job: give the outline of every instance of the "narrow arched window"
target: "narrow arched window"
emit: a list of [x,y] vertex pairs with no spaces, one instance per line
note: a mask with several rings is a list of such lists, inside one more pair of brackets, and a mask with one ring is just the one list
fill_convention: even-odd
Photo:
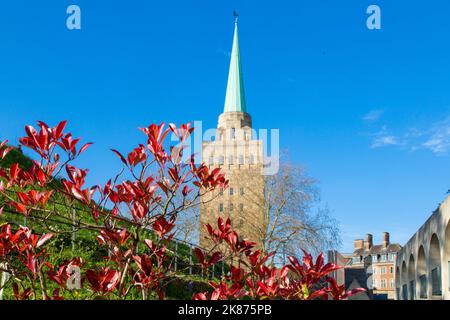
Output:
[[235,140],[236,136],[236,129],[234,128],[232,128],[230,132],[230,136],[231,140]]

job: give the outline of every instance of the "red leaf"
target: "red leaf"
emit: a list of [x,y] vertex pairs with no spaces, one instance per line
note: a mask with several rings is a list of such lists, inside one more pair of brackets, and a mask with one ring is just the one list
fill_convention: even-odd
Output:
[[127,161],[126,160],[121,153],[114,149],[111,149],[111,151],[113,151],[121,160],[125,165],[127,165]]
[[209,260],[208,264],[211,265],[213,265],[220,261],[220,260],[222,257],[222,253],[220,252],[215,252]]
[[56,127],[54,131],[54,137],[55,139],[59,139],[60,138],[65,127],[67,123],[67,120],[63,120],[65,121],[61,121]]
[[36,248],[39,248],[41,246],[47,241],[54,236],[52,235],[54,234],[48,233],[46,234],[41,237],[37,243]]
[[0,149],[4,147],[8,141],[9,140],[4,140],[4,141],[0,143]]
[[204,264],[205,260],[205,256],[202,250],[198,248],[196,248],[195,247],[194,252],[198,258],[200,263],[203,264]]
[[10,176],[12,180],[15,180],[17,178],[18,174],[20,171],[19,164],[17,163],[15,163],[11,165],[10,170]]
[[85,144],[80,148],[79,152],[78,150],[78,155],[79,155],[83,152],[90,146],[94,143],[90,142]]

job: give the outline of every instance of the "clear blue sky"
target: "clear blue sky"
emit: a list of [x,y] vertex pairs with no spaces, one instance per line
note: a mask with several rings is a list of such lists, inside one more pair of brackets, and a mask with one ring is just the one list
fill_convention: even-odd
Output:
[[[232,1],[228,0],[116,1],[55,1],[2,1],[0,7],[0,139],[9,138],[15,143],[23,131],[23,126],[39,119],[51,124],[66,118],[73,133],[95,143],[77,164],[91,169],[91,183],[103,182],[121,164],[108,148],[115,147],[126,152],[143,140],[136,128],[164,120],[177,123],[203,119],[205,126],[213,127],[223,107],[233,28],[232,10],[240,12],[240,42],[247,97],[247,106],[256,128],[280,128],[281,148],[288,148],[294,162],[304,165],[312,176],[320,180],[323,198],[341,224],[345,251],[351,250],[353,238],[372,232],[378,242],[382,231],[390,231],[392,240],[404,244],[443,199],[450,186],[450,46],[449,1],[388,1],[376,0],[328,1],[306,0],[278,1],[258,0]],[[82,31],[70,31],[65,28],[66,9],[69,4],[78,4],[82,11]],[[366,28],[366,8],[374,2],[382,8],[382,30],[372,32]]]

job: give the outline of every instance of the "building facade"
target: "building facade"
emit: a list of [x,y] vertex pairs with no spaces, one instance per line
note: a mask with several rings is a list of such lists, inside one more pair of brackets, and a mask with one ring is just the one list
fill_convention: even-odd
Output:
[[440,299],[450,300],[450,280],[449,276],[450,262],[450,195],[434,212],[406,244],[398,254],[396,264],[396,293],[397,299],[404,300],[442,300]]
[[333,262],[344,266],[343,270],[336,274],[340,284],[345,284],[347,289],[352,289],[356,285],[368,289],[368,299],[395,299],[396,294],[395,269],[396,257],[401,248],[399,244],[390,243],[390,236],[388,232],[384,232],[382,238],[382,243],[377,245],[373,245],[373,236],[368,233],[364,239],[356,239],[354,242],[354,252],[351,254],[342,254],[334,253],[331,257],[335,257]]
[[[229,181],[229,187],[225,190],[217,190],[202,197],[200,217],[201,226],[207,224],[216,225],[218,217],[231,218],[233,226],[241,236],[261,245],[266,227],[266,220],[264,212],[264,179],[262,174],[263,164],[263,144],[261,140],[254,139],[251,116],[247,113],[238,37],[238,24],[236,19],[225,102],[223,113],[219,117],[214,141],[203,141],[202,152],[202,161],[212,168],[220,167]],[[204,235],[202,229],[200,233],[200,245],[205,248],[209,248],[211,244]]]

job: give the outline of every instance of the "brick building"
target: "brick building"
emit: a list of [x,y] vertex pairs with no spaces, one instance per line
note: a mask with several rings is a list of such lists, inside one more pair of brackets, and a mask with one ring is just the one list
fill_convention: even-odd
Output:
[[354,242],[354,251],[350,254],[340,254],[335,251],[329,254],[329,261],[345,266],[345,268],[336,274],[340,284],[346,284],[348,290],[355,280],[360,286],[369,289],[368,295],[370,299],[395,299],[395,269],[396,257],[401,248],[399,244],[391,244],[389,233],[384,232],[382,238],[382,244],[373,245],[373,236],[368,233],[364,239],[356,239]]

